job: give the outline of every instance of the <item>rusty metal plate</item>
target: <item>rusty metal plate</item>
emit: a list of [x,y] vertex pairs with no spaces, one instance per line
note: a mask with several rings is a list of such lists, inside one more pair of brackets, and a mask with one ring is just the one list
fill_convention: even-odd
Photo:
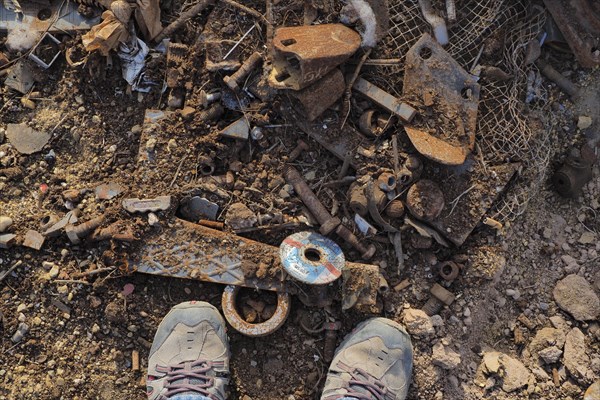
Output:
[[403,92],[405,100],[417,109],[422,118],[418,118],[409,126],[405,126],[408,137],[419,152],[425,156],[437,162],[448,165],[461,165],[474,147],[477,115],[480,91],[480,86],[477,82],[477,78],[466,71],[428,34],[424,34],[407,53]]
[[468,157],[465,165],[441,168],[435,165],[428,166],[424,174],[437,183],[443,194],[446,203],[440,215],[428,223],[456,246],[461,246],[497,199],[503,194],[505,188],[520,167],[520,163],[515,163],[484,167],[481,163],[475,161],[472,157]]
[[361,37],[357,32],[341,24],[321,24],[323,25],[288,27],[278,28],[273,39],[273,49],[272,53],[273,67],[269,77],[269,83],[273,88],[300,90],[315,82],[337,66],[344,62],[357,51],[361,43]]
[[581,66],[587,68],[591,68],[600,64],[600,3],[596,0],[543,0],[546,6]]
[[[298,290],[298,283],[288,284],[280,261],[279,248],[254,241],[232,234],[212,229],[182,220],[177,219],[175,223],[168,226],[154,236],[147,236],[144,242],[130,258],[129,263],[133,271],[150,274],[182,278],[275,291],[283,291],[294,295]],[[346,268],[358,268],[365,265],[348,262]]]

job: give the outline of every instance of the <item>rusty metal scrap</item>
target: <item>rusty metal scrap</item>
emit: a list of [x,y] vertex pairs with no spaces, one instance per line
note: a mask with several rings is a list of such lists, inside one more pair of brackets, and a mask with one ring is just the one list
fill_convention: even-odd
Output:
[[600,3],[596,0],[544,0],[544,4],[552,16],[581,66],[587,68],[591,68],[600,64]]
[[362,78],[358,78],[352,88],[380,106],[393,114],[397,115],[403,121],[408,123],[412,121],[418,112],[410,105],[401,101],[387,92]]
[[345,89],[345,83],[343,75],[340,69],[336,68],[318,81],[307,87],[297,92],[292,93],[298,102],[296,106],[299,112],[306,116],[309,121],[313,121],[342,97]]
[[272,44],[273,48],[272,56],[273,60],[273,68],[269,77],[269,83],[273,88],[300,90],[315,82],[339,65],[343,63],[357,51],[361,43],[361,37],[357,32],[340,24],[323,24],[307,26],[285,27],[276,29]]
[[474,148],[480,86],[477,82],[477,78],[466,71],[434,40],[427,33],[407,52],[403,91],[405,98],[417,108],[425,107],[437,114],[438,118],[420,121],[416,124],[404,127],[408,136],[418,152],[437,162],[448,165],[458,165],[463,164],[467,156]]
[[[156,275],[168,276],[275,291],[283,291],[294,295],[298,288],[297,284],[290,285],[284,278],[283,267],[280,260],[279,248],[254,241],[235,235],[177,219],[173,226],[165,226],[162,233],[151,237],[146,237],[137,254],[132,254],[129,264],[134,271]],[[347,262],[345,266],[353,272],[365,268],[365,264]]]

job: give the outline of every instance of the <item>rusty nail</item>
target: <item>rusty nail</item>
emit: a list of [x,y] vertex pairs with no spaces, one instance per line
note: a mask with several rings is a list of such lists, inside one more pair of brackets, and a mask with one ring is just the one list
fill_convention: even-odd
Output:
[[254,52],[242,65],[233,75],[224,77],[224,81],[231,90],[238,92],[240,89],[239,85],[252,71],[262,60],[262,55],[258,52]]
[[325,338],[323,352],[324,362],[331,362],[334,356],[336,348],[337,342],[337,332],[341,329],[342,325],[340,321],[336,321],[334,322],[325,322],[323,325],[323,329],[325,332]]
[[218,230],[224,230],[224,223],[222,222],[207,220],[200,220],[199,219],[198,224],[206,227]]
[[301,153],[309,148],[308,144],[301,139],[299,139],[297,143],[297,146],[293,149],[288,158],[288,161],[291,162],[295,161],[301,154]]
[[199,94],[199,103],[205,108],[211,103],[212,103],[221,98],[221,94],[220,92],[210,93],[205,92],[207,91],[201,90]]

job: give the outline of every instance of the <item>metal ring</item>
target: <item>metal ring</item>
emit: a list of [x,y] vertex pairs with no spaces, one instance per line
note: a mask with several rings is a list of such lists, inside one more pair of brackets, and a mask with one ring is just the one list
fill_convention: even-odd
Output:
[[439,274],[444,280],[448,281],[452,281],[458,277],[460,269],[457,263],[450,261],[445,261],[438,264],[439,270]]
[[277,292],[277,307],[272,317],[268,320],[264,322],[256,324],[249,323],[242,318],[237,310],[236,303],[236,299],[240,289],[240,286],[229,285],[224,288],[222,299],[222,307],[225,318],[232,327],[239,332],[247,336],[254,337],[259,337],[268,335],[274,332],[284,324],[289,314],[291,303],[290,295],[285,292]]

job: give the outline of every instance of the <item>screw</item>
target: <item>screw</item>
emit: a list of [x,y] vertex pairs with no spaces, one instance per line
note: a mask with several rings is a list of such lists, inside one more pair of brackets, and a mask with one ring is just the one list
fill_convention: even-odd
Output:
[[79,225],[78,226],[70,225],[65,228],[65,231],[69,239],[73,244],[77,244],[81,242],[81,239],[85,237],[102,224],[106,217],[102,215]]
[[206,122],[213,121],[217,119],[223,114],[224,110],[222,106],[218,103],[213,105],[209,108],[207,110],[201,111],[198,115],[200,122]]
[[220,92],[212,93],[207,93],[206,91],[202,90],[201,90],[199,94],[199,101],[203,108],[205,108],[211,103],[212,103],[221,98],[221,94]]
[[260,53],[254,52],[242,65],[233,75],[224,77],[224,81],[230,89],[236,92],[240,92],[240,84],[250,73],[262,61],[262,57]]
[[304,180],[296,169],[287,165],[284,169],[284,176],[287,182],[293,186],[295,191],[318,221],[321,225],[320,232],[325,235],[329,234],[335,230],[336,234],[361,253],[361,256],[365,259],[370,259],[376,251],[375,246],[371,244],[368,248],[364,246],[352,232],[346,227],[342,225],[339,218],[331,216],[330,214]]
[[293,149],[288,158],[288,162],[292,162],[300,156],[303,151],[308,150],[309,147],[308,144],[301,139],[299,139],[297,143],[297,146]]
[[422,309],[428,316],[432,316],[438,314],[441,310],[443,308],[444,304],[449,306],[454,302],[455,296],[450,292],[444,288],[440,285],[436,283],[432,286],[430,290],[431,296]]

